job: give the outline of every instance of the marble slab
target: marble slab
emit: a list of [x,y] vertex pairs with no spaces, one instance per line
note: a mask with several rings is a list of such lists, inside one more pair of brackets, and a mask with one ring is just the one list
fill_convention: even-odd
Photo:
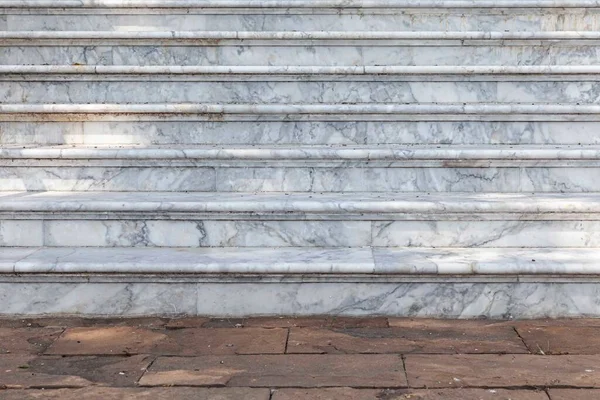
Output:
[[428,45],[422,46],[412,45],[408,46],[380,47],[374,42],[361,46],[352,45],[306,46],[273,45],[267,46],[212,46],[196,47],[192,46],[112,45],[102,43],[81,45],[45,46],[10,46],[6,44],[0,44],[0,50],[4,56],[0,59],[1,65],[38,64],[69,65],[75,64],[90,65],[175,65],[183,66],[200,65],[263,65],[267,59],[270,65],[289,65],[291,59],[296,65],[311,66],[386,65],[412,66],[451,65],[593,65],[597,63],[594,48],[598,45],[581,44],[542,46],[538,44],[526,44],[506,46],[492,45],[463,46],[459,44],[455,45],[435,46]]
[[228,30],[234,27],[248,31],[259,30],[274,31],[297,30],[330,30],[332,26],[344,31],[396,31],[400,30],[423,31],[440,29],[440,19],[444,21],[445,30],[458,30],[475,31],[484,29],[503,31],[537,31],[593,29],[599,25],[600,17],[595,8],[512,8],[476,8],[477,2],[471,2],[472,8],[464,8],[459,11],[451,8],[399,8],[397,1],[384,8],[341,9],[337,8],[301,9],[295,8],[258,10],[254,9],[167,9],[160,13],[153,10],[78,9],[26,9],[21,11],[8,9],[3,30],[69,30],[76,26],[78,30],[95,31],[137,31],[142,27],[146,30]]
[[431,247],[507,248],[536,247],[546,248],[555,247],[596,247],[600,245],[600,238],[598,221],[522,221],[516,220],[494,221],[477,221],[464,219],[460,221],[373,221],[372,228],[372,245],[380,247],[408,246],[413,247]]
[[397,247],[498,248],[600,248],[600,223],[596,220],[547,220],[474,220],[431,220],[427,221],[409,220],[344,220],[302,220],[302,216],[276,220],[239,219],[232,217],[227,220],[181,218],[177,220],[151,219],[107,219],[100,214],[86,219],[70,219],[79,217],[75,214],[52,219],[0,220],[0,246],[105,247],[163,248],[174,247],[182,248],[217,247],[223,248],[240,247],[252,248],[268,246],[279,247],[290,247],[299,246],[307,248],[341,246],[347,247],[372,246],[383,248]]
[[0,313],[7,316],[24,315],[76,315],[99,316],[197,315],[231,317],[288,315],[307,316],[321,315],[360,316],[384,315],[402,317],[477,318],[512,319],[527,318],[598,317],[599,283],[455,283],[319,283],[271,284],[249,283],[242,284],[224,283],[165,283],[161,284],[140,282],[105,283],[57,282],[18,283],[6,282],[0,284],[0,301],[3,305]]
[[127,145],[164,145],[171,144],[190,145],[207,144],[224,145],[245,144],[252,145],[293,144],[297,145],[342,144],[354,145],[359,144],[503,144],[600,144],[599,123],[595,121],[545,122],[409,121],[360,121],[356,122],[312,121],[237,121],[218,122],[210,121],[128,121],[32,122],[0,122],[0,145],[44,145],[67,144],[110,145],[120,144]]
[[101,81],[68,81],[64,80],[51,82],[27,81],[0,81],[0,97],[6,103],[41,103],[45,104],[98,103],[220,103],[228,104],[249,103],[261,104],[294,103],[343,103],[347,104],[362,103],[524,103],[565,103],[594,104],[600,100],[600,81],[530,82],[508,81],[442,82],[435,75],[421,78],[429,81],[395,82],[388,81],[370,82],[345,81],[341,82],[322,81],[318,82],[297,81],[293,82],[197,82]]
[[[250,248],[254,247],[271,246],[282,247],[299,246],[312,248],[326,246],[368,246],[371,241],[371,223],[367,221],[316,221],[282,220],[267,221],[251,220],[194,220],[188,219],[175,221],[163,220],[72,220],[62,218],[55,220],[47,220],[43,222],[43,242],[45,246],[141,247],[224,247],[229,248],[238,246]],[[37,230],[34,237],[39,236]]]

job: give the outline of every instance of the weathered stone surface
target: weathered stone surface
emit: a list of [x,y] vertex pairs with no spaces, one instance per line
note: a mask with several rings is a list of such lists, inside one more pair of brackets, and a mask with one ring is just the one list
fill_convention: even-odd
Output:
[[280,389],[274,392],[272,400],[527,400],[548,400],[544,392],[528,390],[484,389],[439,389],[435,390],[415,389],[385,389],[381,390],[363,389],[341,388],[331,388],[327,389]]
[[141,377],[155,357],[147,355],[135,355],[130,357],[116,356],[76,356],[72,357],[46,356],[39,357],[30,361],[29,366],[29,371],[36,373],[40,373],[56,375],[69,375],[78,376],[91,382],[103,384],[110,386],[134,386]]
[[185,329],[168,331],[165,340],[157,343],[150,349],[151,353],[166,355],[181,355],[186,356],[228,354],[284,354],[288,331],[284,329],[247,328],[243,329],[228,328],[218,329]]
[[43,317],[41,318],[4,318],[0,319],[0,327],[11,328],[26,327],[30,328],[53,327],[59,328],[76,327],[116,326],[133,326],[151,328],[159,328],[165,325],[168,320],[163,318],[153,317],[115,318],[92,318],[70,317]]
[[338,317],[331,317],[329,318],[252,318],[244,321],[244,326],[249,327],[253,326],[272,327],[283,327],[287,328],[294,327],[333,328],[383,328],[388,327],[387,318],[382,317],[366,318]]
[[600,354],[600,327],[584,326],[560,326],[556,325],[546,326],[541,326],[534,324],[529,325],[524,325],[517,328],[519,333],[532,353],[545,355],[570,354]]
[[299,317],[295,318],[289,317],[258,317],[256,318],[212,319],[202,325],[205,328],[233,328],[252,327],[275,328],[305,327],[324,328],[348,328],[371,327],[383,328],[388,326],[387,318],[383,317],[366,318],[350,317],[319,317],[315,318],[309,317]]
[[537,326],[565,326],[574,327],[585,326],[600,327],[600,318],[562,318],[558,319],[546,319],[524,320],[511,321],[510,324],[516,327],[525,327],[534,325]]
[[327,330],[325,329],[291,328],[287,351],[289,353],[528,353],[527,348],[511,326],[483,326],[470,328],[462,328],[458,323],[453,326],[416,327],[376,328],[356,328]]
[[221,384],[231,386],[271,387],[331,387],[340,386],[363,387],[383,387],[387,388],[407,387],[401,357],[393,355],[255,355],[253,356],[213,356],[191,357],[160,357],[140,380],[141,386],[159,386],[170,385],[201,386]]
[[201,327],[208,328],[240,328],[244,327],[246,319],[242,318],[227,318],[225,319],[211,319],[205,322]]
[[197,328],[201,328],[205,324],[210,321],[208,318],[198,317],[191,317],[185,318],[172,319],[167,322],[165,326],[168,329]]
[[266,329],[258,328],[236,329],[198,329],[194,328],[171,330],[152,330],[123,326],[118,327],[78,328],[67,329],[63,335],[48,349],[47,354],[76,355],[112,355],[143,354],[180,355],[186,356],[220,354],[276,354],[284,352],[288,332],[284,329]]
[[596,400],[600,399],[600,390],[592,389],[553,389],[549,390],[550,400]]
[[0,354],[18,353],[35,354],[42,353],[52,342],[56,340],[63,331],[63,328],[0,328]]
[[93,383],[79,376],[56,373],[43,373],[30,370],[30,363],[37,358],[31,355],[0,355],[0,389],[50,388],[72,388],[85,387]]
[[83,399],[90,400],[187,400],[269,400],[270,391],[266,389],[234,388],[124,388],[91,387],[82,389],[31,390],[11,390],[0,393],[0,400],[79,400]]
[[127,326],[85,328],[68,328],[58,340],[53,343],[47,350],[46,354],[73,355],[129,355],[134,354],[147,353],[158,343],[166,339],[166,334],[161,332]]
[[448,387],[549,387],[557,386],[590,387],[600,387],[600,356],[547,356],[514,354],[516,355],[410,355],[406,356],[406,366],[408,381],[411,387],[443,388]]

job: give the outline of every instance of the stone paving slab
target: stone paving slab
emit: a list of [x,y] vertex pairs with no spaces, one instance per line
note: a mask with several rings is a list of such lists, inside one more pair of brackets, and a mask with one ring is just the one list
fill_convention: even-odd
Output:
[[199,329],[195,328],[171,330],[153,330],[124,326],[119,327],[69,328],[47,349],[47,354],[74,355],[98,355],[151,354],[189,356],[200,355],[223,354],[280,354],[284,353],[288,333],[287,329],[271,329],[257,328],[235,329],[230,328],[218,329]]
[[37,357],[30,355],[0,355],[0,394],[3,393],[1,389],[51,388],[76,388],[89,386],[93,383],[79,376],[53,373],[49,374],[32,371],[29,370],[29,363]]
[[148,317],[118,318],[100,318],[60,317],[58,318],[20,318],[0,319],[0,328],[18,328],[20,327],[27,328],[53,327],[57,328],[80,327],[117,326],[131,326],[155,329],[161,328],[169,322],[168,318]]
[[270,393],[268,389],[233,388],[124,388],[91,387],[82,389],[29,390],[14,390],[0,391],[0,400],[123,400],[269,400]]
[[372,328],[356,328],[329,330],[321,329],[291,328],[288,344],[288,353],[439,353],[455,354],[460,353],[528,353],[528,350],[513,328],[505,325],[472,327],[465,328],[456,325],[452,327],[434,327],[427,329],[416,327]]
[[408,381],[411,387],[445,388],[458,387],[548,387],[556,386],[563,387],[567,386],[580,387],[600,387],[600,356],[549,356],[513,354],[509,355],[406,355],[406,366]]
[[120,387],[125,386],[135,386],[150,364],[154,360],[154,356],[140,355],[128,357],[114,357],[78,356],[74,357],[46,356],[6,355],[0,357],[0,388],[3,384],[8,387],[27,388],[52,387],[56,388],[69,387],[83,387],[94,383]]
[[388,320],[384,317],[364,318],[342,317],[316,318],[306,317],[290,318],[262,317],[264,318],[212,319],[204,323],[201,327],[208,328],[230,328],[253,327],[276,328],[306,327],[321,328],[383,328],[388,327]]
[[60,335],[64,329],[62,328],[0,328],[0,354],[20,353],[37,354],[44,352],[48,346],[52,344]]
[[364,387],[406,387],[406,380],[401,357],[396,355],[256,355],[252,356],[215,356],[193,357],[159,357],[140,381],[140,386],[201,386],[216,385],[262,387],[330,387],[341,386]]
[[35,358],[29,362],[29,371],[37,373],[42,373],[52,375],[69,375],[78,376],[92,382],[109,386],[128,387],[135,386],[155,357],[148,355],[134,355],[132,356],[76,356],[72,357],[52,356],[44,356]]
[[544,391],[524,390],[488,389],[451,389],[431,390],[409,389],[387,389],[379,390],[363,389],[341,388],[333,388],[329,389],[279,389],[274,392],[272,400],[549,400]]
[[211,320],[209,318],[195,317],[190,317],[184,318],[173,319],[169,321],[165,324],[165,329],[173,329],[194,328],[202,328],[204,324],[205,324]]
[[548,392],[551,400],[596,400],[600,399],[600,390],[588,389],[550,389]]
[[600,354],[600,326],[596,327],[592,326],[558,326],[560,325],[543,326],[535,324],[518,326],[517,330],[532,353],[545,355],[576,354]]

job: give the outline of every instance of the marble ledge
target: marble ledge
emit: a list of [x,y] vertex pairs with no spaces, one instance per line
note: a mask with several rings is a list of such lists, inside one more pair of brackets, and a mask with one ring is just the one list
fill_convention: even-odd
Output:
[[483,145],[379,145],[372,144],[363,146],[342,145],[306,145],[302,146],[266,145],[258,147],[253,145],[189,146],[182,145],[148,146],[107,145],[103,146],[47,146],[25,147],[21,145],[6,145],[0,148],[0,159],[63,159],[67,160],[90,159],[108,160],[112,159],[127,160],[216,160],[220,161],[237,160],[259,161],[264,160],[299,160],[308,162],[313,160],[354,161],[367,161],[442,160],[446,161],[471,160],[595,160],[600,159],[600,145]]
[[243,41],[244,45],[250,45],[252,40],[262,41],[267,40],[279,41],[286,40],[307,40],[364,41],[375,40],[379,41],[392,40],[450,40],[454,41],[477,40],[594,40],[600,39],[600,32],[592,31],[543,31],[531,32],[457,31],[306,31],[281,31],[277,32],[269,31],[0,31],[0,40],[66,40],[70,42],[80,40],[157,40],[173,42],[192,40],[219,40],[218,45],[222,41],[232,40]]
[[600,256],[597,248],[401,248],[297,248],[3,248],[0,257],[0,272],[8,274],[98,274],[240,274],[264,276],[318,274],[348,276],[372,275],[443,276],[466,275],[485,280],[485,276],[558,275],[566,277],[583,275],[600,277]]
[[221,0],[208,0],[200,4],[194,0],[145,0],[140,2],[104,0],[5,0],[1,6],[8,9],[31,8],[63,8],[71,10],[84,8],[88,9],[123,8],[129,8],[133,5],[140,7],[169,8],[228,8],[235,9],[258,8],[262,10],[273,8],[291,9],[296,8],[335,8],[337,12],[343,7],[364,9],[375,8],[476,8],[561,8],[584,7],[598,7],[600,3],[596,0],[551,0],[458,0],[344,0],[270,0],[266,1],[246,0],[241,1]]
[[164,192],[21,192],[0,192],[0,212],[63,212],[92,213],[96,212],[141,213],[163,212],[176,213],[277,213],[318,214],[334,214],[345,215],[363,213],[366,220],[377,214],[408,213],[416,214],[429,213],[440,215],[458,213],[467,213],[472,216],[477,214],[512,213],[532,214],[565,213],[576,215],[587,213],[600,213],[600,193],[441,193],[405,192],[365,193],[346,192],[342,193],[250,193]]

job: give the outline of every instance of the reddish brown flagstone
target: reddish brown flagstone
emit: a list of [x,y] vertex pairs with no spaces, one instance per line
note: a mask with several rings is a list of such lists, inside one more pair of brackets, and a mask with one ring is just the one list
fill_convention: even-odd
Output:
[[517,354],[513,355],[406,355],[406,368],[410,387],[426,387],[430,388],[457,387],[560,387],[568,386],[577,387],[600,387],[600,356],[545,356]]
[[471,329],[439,327],[424,329],[412,327],[394,328],[357,328],[328,330],[324,329],[292,328],[290,332],[287,353],[450,353],[528,353],[527,349],[513,328],[509,326],[484,326]]
[[523,325],[517,328],[517,330],[532,353],[549,355],[554,354],[600,354],[600,327],[580,326],[541,326],[540,325]]
[[330,389],[279,389],[273,393],[272,400],[548,400],[547,395],[543,391],[523,390],[489,389],[434,389],[430,390],[418,389],[385,389],[381,390],[342,388],[332,388]]
[[198,355],[225,354],[276,354],[284,352],[288,333],[286,329],[269,329],[257,328],[235,329],[199,329],[195,328],[171,330],[152,330],[123,326],[118,327],[78,328],[70,328],[47,350],[47,354],[74,355],[119,355],[142,354],[177,355],[189,356]]
[[218,385],[260,387],[326,387],[341,386],[364,387],[406,387],[406,382],[401,357],[394,355],[253,355],[249,356],[213,356],[191,357],[160,357],[140,380],[140,385],[145,386],[181,385],[195,386]]
[[594,389],[549,389],[550,400],[596,400],[600,399],[600,390]]
[[127,400],[269,400],[270,393],[268,389],[233,388],[124,388],[91,387],[82,389],[29,390],[13,390],[0,392],[0,399],[5,400]]
[[20,353],[31,354],[38,354],[44,352],[49,345],[58,338],[63,331],[63,328],[0,328],[0,354]]

